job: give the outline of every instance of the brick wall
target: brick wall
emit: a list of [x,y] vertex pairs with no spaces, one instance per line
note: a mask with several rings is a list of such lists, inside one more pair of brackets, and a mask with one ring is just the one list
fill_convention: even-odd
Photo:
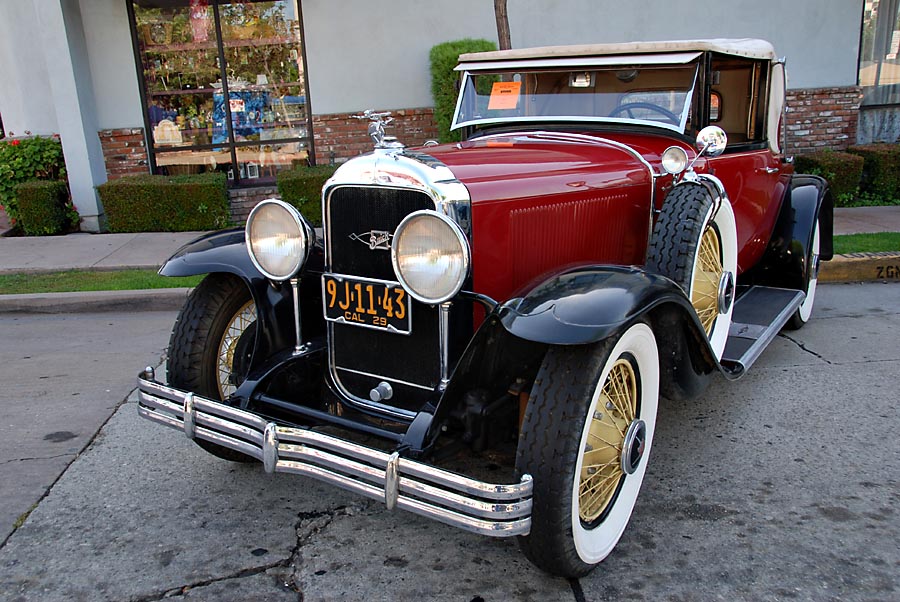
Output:
[[843,150],[856,143],[860,104],[862,97],[862,90],[856,86],[787,90],[787,153],[792,154],[802,154],[826,149]]
[[[355,119],[351,116],[358,113],[313,115],[313,124],[315,139],[316,163],[320,165],[329,164],[333,159],[338,162],[372,150],[373,144],[367,133],[367,122]],[[386,134],[396,136],[400,142],[408,146],[418,146],[430,139],[437,139],[438,135],[432,108],[391,110],[391,114],[394,120],[386,129]]]
[[261,201],[266,199],[275,197],[280,198],[278,191],[276,186],[265,186],[263,187],[245,188],[231,189],[228,191],[231,217],[233,223],[240,225],[244,224],[251,210]]
[[108,179],[114,179],[129,175],[136,175],[149,173],[147,150],[145,146],[143,128],[126,129],[105,130],[98,132],[103,151]]

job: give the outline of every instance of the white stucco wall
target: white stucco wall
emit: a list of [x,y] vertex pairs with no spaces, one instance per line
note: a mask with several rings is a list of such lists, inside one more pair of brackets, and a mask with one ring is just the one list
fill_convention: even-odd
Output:
[[32,1],[1,1],[0,6],[0,79],[0,112],[6,132],[21,135],[27,130],[35,134],[45,135],[58,133],[56,115],[42,43],[38,31],[37,18]]
[[303,0],[302,5],[308,62],[308,82],[313,113],[320,114],[350,112],[373,108],[382,109],[433,106],[430,89],[429,52],[432,46],[442,42],[468,37],[496,40],[493,4],[490,0],[458,0],[438,2],[425,2],[413,0],[392,0],[388,2],[372,2],[368,0]]
[[806,88],[855,85],[857,81],[857,65],[863,0],[756,0],[744,2],[713,0],[690,0],[679,2],[668,0],[646,0],[624,3],[620,0],[514,0],[508,3],[513,47],[570,44],[728,37],[765,39],[773,43],[779,56],[787,56],[790,88]]
[[125,0],[80,0],[80,5],[86,40],[96,105],[97,122],[100,129],[136,128],[143,127],[143,117],[126,4]]
[[[624,3],[619,0],[511,0],[508,5],[513,47],[630,41],[728,37],[759,37],[773,42],[779,55],[788,57],[789,87],[802,88],[855,85],[863,0],[755,0],[751,2],[692,0],[680,3],[669,0],[646,0]],[[428,53],[435,43],[467,37],[497,39],[491,0],[457,0],[453,2],[426,2],[408,0],[374,3],[363,0],[303,0],[311,102],[315,114],[358,111],[367,108],[398,108],[432,106]]]

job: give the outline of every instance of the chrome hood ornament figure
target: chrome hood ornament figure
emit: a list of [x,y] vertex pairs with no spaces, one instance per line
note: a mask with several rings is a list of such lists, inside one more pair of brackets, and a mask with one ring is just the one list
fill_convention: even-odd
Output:
[[368,135],[372,140],[376,149],[386,149],[403,148],[403,144],[398,142],[396,137],[385,135],[384,127],[393,122],[390,112],[375,112],[371,110],[366,110],[360,115],[351,116],[356,119],[369,121],[368,130]]

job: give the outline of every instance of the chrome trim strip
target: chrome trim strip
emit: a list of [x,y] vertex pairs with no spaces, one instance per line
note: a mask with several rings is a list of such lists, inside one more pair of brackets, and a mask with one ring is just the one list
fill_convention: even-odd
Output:
[[183,412],[184,422],[184,432],[189,439],[194,439],[196,434],[196,413],[193,402],[193,393],[189,393],[184,400]]
[[385,492],[384,497],[386,506],[388,510],[393,510],[396,506],[399,496],[400,487],[399,466],[400,459],[399,452],[394,451],[390,457],[387,464],[385,476]]
[[[377,374],[370,373],[349,368],[337,365],[333,367],[338,370],[358,375],[391,382],[427,391],[434,391],[434,387],[427,386]],[[410,412],[409,417],[415,417],[415,412]],[[368,402],[373,405],[378,405],[372,401]],[[396,410],[400,412],[408,412],[405,410]],[[390,408],[390,406],[385,406],[385,408]]]
[[449,349],[450,329],[449,322],[452,303],[448,301],[441,304],[439,309],[440,313],[439,334],[439,338],[441,350],[440,365],[440,377],[439,390],[445,390],[449,383]]
[[411,459],[401,459],[398,452],[389,454],[324,433],[306,429],[278,426],[249,412],[147,380],[143,374],[138,379],[139,398],[138,413],[144,418],[185,432],[186,407],[192,403],[196,410],[195,436],[261,460],[266,471],[306,475],[374,499],[383,500],[389,508],[396,507],[479,534],[501,537],[528,534],[531,523],[533,481],[530,475],[523,475],[520,482],[511,484],[486,483]]

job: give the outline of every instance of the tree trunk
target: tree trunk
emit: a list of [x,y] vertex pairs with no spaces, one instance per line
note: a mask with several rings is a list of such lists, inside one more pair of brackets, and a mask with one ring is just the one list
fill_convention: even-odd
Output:
[[502,50],[511,49],[510,31],[507,8],[507,0],[494,0],[494,6],[497,28],[499,47]]

